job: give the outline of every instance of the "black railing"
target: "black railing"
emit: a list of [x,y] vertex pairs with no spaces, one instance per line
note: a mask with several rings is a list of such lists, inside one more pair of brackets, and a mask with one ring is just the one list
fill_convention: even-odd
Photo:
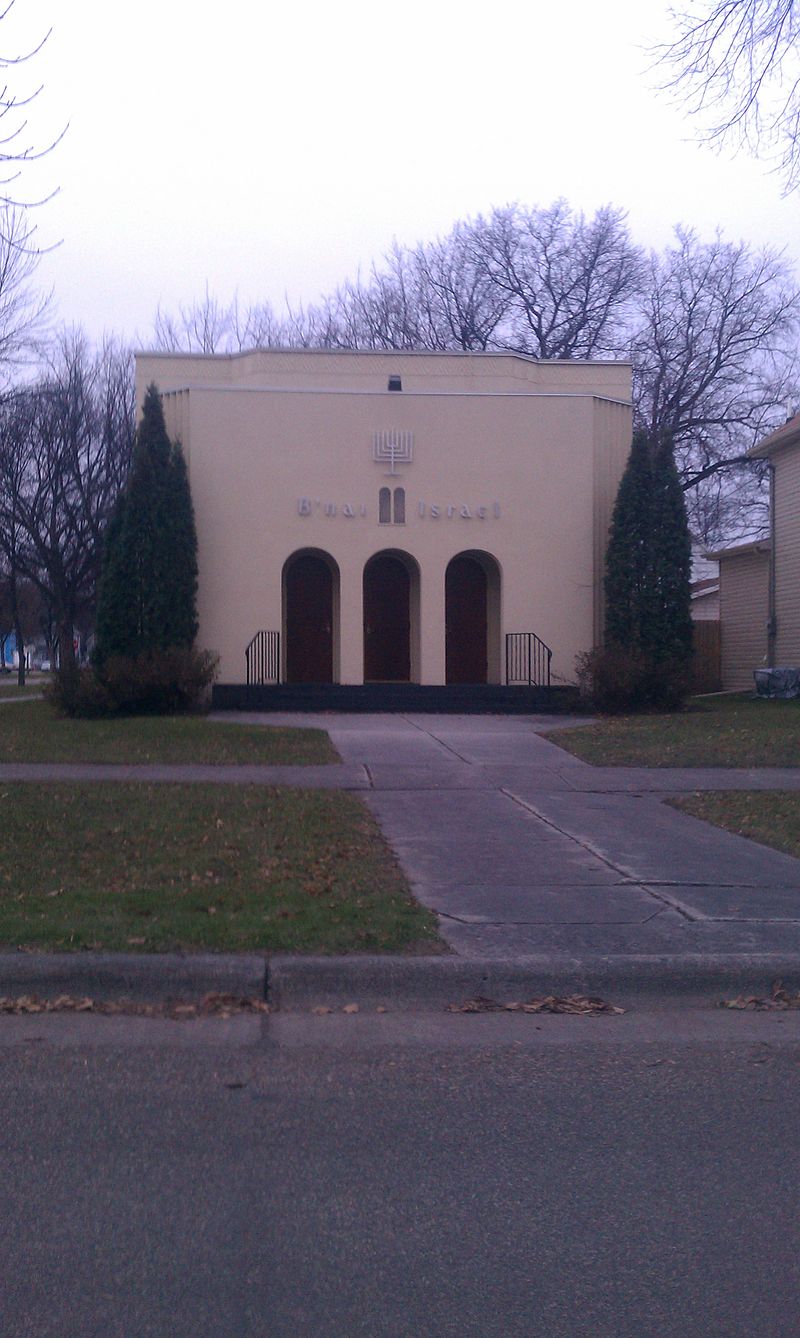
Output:
[[506,633],[506,684],[511,685],[522,685],[550,687],[552,650],[532,632]]
[[280,632],[261,630],[255,634],[245,651],[246,663],[246,680],[248,685],[259,684],[277,684],[280,680]]

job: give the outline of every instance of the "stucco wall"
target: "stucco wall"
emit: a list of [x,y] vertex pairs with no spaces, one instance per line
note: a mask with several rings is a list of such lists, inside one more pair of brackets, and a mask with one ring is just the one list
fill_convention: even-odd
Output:
[[[282,629],[281,573],[287,557],[308,547],[329,554],[339,570],[341,619],[335,678],[357,684],[363,677],[362,580],[366,561],[388,548],[410,554],[420,567],[418,679],[431,684],[445,681],[444,576],[450,558],[471,549],[491,554],[501,569],[500,631],[534,631],[553,649],[556,680],[573,681],[575,655],[593,644],[601,627],[603,561],[611,510],[630,444],[630,406],[615,400],[629,391],[629,370],[612,364],[537,364],[521,358],[471,355],[250,354],[244,359],[138,357],[137,380],[140,389],[154,379],[165,395],[168,428],[186,448],[198,529],[200,643],[221,655],[221,681],[243,681],[245,645],[259,629]],[[387,428],[414,432],[414,462],[397,466],[397,478],[372,459],[373,433]],[[378,524],[378,490],[387,484],[406,488],[406,525]],[[389,373],[402,375],[403,392],[386,391]],[[500,649],[493,659],[499,676]]]

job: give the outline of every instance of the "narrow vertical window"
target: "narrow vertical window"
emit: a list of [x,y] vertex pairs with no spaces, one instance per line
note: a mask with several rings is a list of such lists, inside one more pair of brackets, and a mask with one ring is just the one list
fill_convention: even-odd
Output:
[[399,487],[394,490],[394,514],[393,518],[395,524],[405,524],[405,491],[403,487]]
[[391,522],[391,493],[389,487],[382,487],[379,492],[379,523],[383,524],[387,524]]

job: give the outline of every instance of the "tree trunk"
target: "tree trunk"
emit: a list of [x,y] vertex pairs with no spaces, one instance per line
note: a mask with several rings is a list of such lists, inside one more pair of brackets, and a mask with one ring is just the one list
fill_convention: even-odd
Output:
[[16,566],[12,564],[10,576],[11,590],[11,604],[18,658],[18,686],[25,687],[25,647],[18,598]]
[[58,667],[60,672],[69,672],[75,669],[74,630],[72,619],[65,618],[59,621],[57,638],[58,654]]

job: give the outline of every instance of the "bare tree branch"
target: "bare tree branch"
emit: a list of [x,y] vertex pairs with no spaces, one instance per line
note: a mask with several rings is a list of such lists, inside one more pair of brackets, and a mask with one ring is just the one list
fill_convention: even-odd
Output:
[[787,193],[800,185],[800,17],[794,0],[707,0],[701,11],[671,11],[677,35],[672,43],[655,48],[656,63],[665,69],[667,76],[662,87],[673,93],[684,107],[704,124],[703,138],[718,143],[730,140],[754,154],[771,157],[783,177]]

